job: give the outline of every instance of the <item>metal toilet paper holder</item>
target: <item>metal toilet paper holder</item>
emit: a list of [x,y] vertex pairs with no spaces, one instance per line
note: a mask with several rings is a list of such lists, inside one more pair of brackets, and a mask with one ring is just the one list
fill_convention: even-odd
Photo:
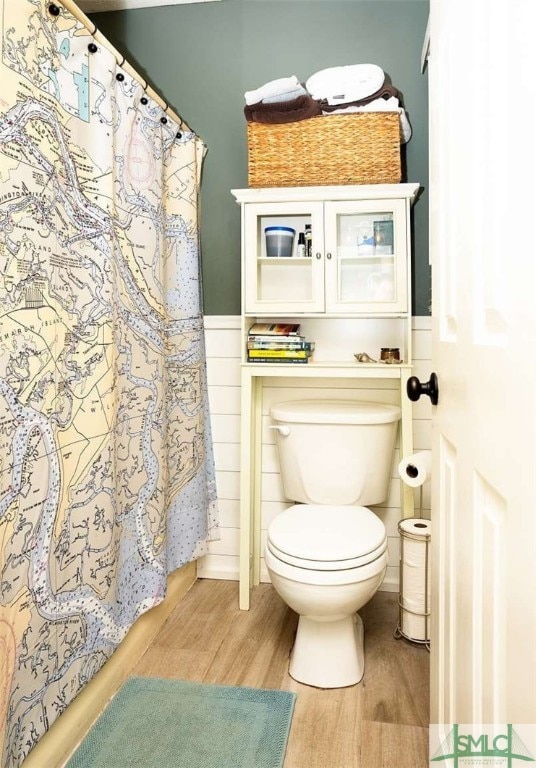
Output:
[[[431,534],[427,533],[423,535],[416,536],[402,529],[401,525],[405,520],[418,518],[406,518],[398,522],[398,530],[400,537],[400,547],[399,576],[400,580],[398,605],[399,609],[398,624],[394,631],[393,635],[395,639],[399,639],[403,638],[409,642],[426,647],[430,652],[430,630],[429,579],[429,567]],[[424,593],[424,612],[419,612],[413,611],[403,605],[404,587],[403,581],[404,545],[404,539],[408,539],[421,542],[425,544],[425,555],[424,572],[425,576]],[[403,623],[403,612],[409,613],[416,616],[424,618],[425,626],[425,639],[422,640],[413,638],[404,633],[402,629]],[[421,485],[420,492],[420,512],[419,517],[422,518],[422,508],[423,490]]]

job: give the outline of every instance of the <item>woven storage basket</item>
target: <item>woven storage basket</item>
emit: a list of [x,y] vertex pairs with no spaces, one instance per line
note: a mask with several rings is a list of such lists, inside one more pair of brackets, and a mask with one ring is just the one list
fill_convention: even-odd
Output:
[[399,114],[394,112],[365,112],[345,114],[320,116],[301,121],[284,124],[247,123],[248,149],[248,185],[255,187],[400,183],[401,177]]

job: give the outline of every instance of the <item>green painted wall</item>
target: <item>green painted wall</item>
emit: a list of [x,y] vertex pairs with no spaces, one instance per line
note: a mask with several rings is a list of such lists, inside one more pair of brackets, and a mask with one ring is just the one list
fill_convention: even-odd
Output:
[[317,71],[327,67],[368,62],[380,65],[402,93],[414,132],[405,152],[406,180],[420,182],[424,190],[414,209],[414,314],[427,314],[430,300],[430,272],[428,264],[428,205],[427,76],[420,73],[420,59],[428,12],[428,0],[224,0],[213,2],[95,14],[91,17],[105,35],[201,137],[207,146],[201,189],[201,244],[205,313],[226,315],[240,313],[240,211],[229,190],[247,186],[247,155],[243,93],[277,77],[296,75],[301,82]]

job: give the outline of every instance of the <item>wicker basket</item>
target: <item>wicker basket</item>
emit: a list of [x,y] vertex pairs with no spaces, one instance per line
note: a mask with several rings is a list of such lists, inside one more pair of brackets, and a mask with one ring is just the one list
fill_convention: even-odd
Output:
[[284,124],[247,123],[248,149],[248,183],[250,187],[300,186],[395,183],[401,182],[400,138],[399,114],[392,112],[364,112],[345,114],[320,116],[301,121]]

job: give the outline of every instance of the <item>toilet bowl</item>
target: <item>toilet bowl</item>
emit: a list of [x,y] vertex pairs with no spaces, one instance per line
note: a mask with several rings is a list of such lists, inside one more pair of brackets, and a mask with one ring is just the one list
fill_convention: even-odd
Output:
[[[382,503],[388,494],[390,468],[400,410],[395,406],[356,402],[311,401],[299,403],[283,403],[272,407],[283,485],[287,497],[299,501],[277,515],[268,528],[264,559],[273,585],[280,597],[300,616],[288,672],[297,681],[320,688],[334,688],[354,685],[361,680],[364,670],[364,634],[362,621],[357,611],[371,599],[383,581],[387,566],[387,539],[384,524],[365,504]],[[329,446],[329,460],[318,463],[319,454],[325,456]]]
[[[270,526],[265,552],[265,561],[274,587],[282,599],[300,616],[288,672],[296,681],[322,688],[344,687],[360,682],[364,671],[363,630],[361,619],[356,612],[369,601],[383,580],[387,565],[387,540],[383,523],[366,507],[315,505],[295,505],[279,514]],[[326,521],[333,527],[326,528]]]

